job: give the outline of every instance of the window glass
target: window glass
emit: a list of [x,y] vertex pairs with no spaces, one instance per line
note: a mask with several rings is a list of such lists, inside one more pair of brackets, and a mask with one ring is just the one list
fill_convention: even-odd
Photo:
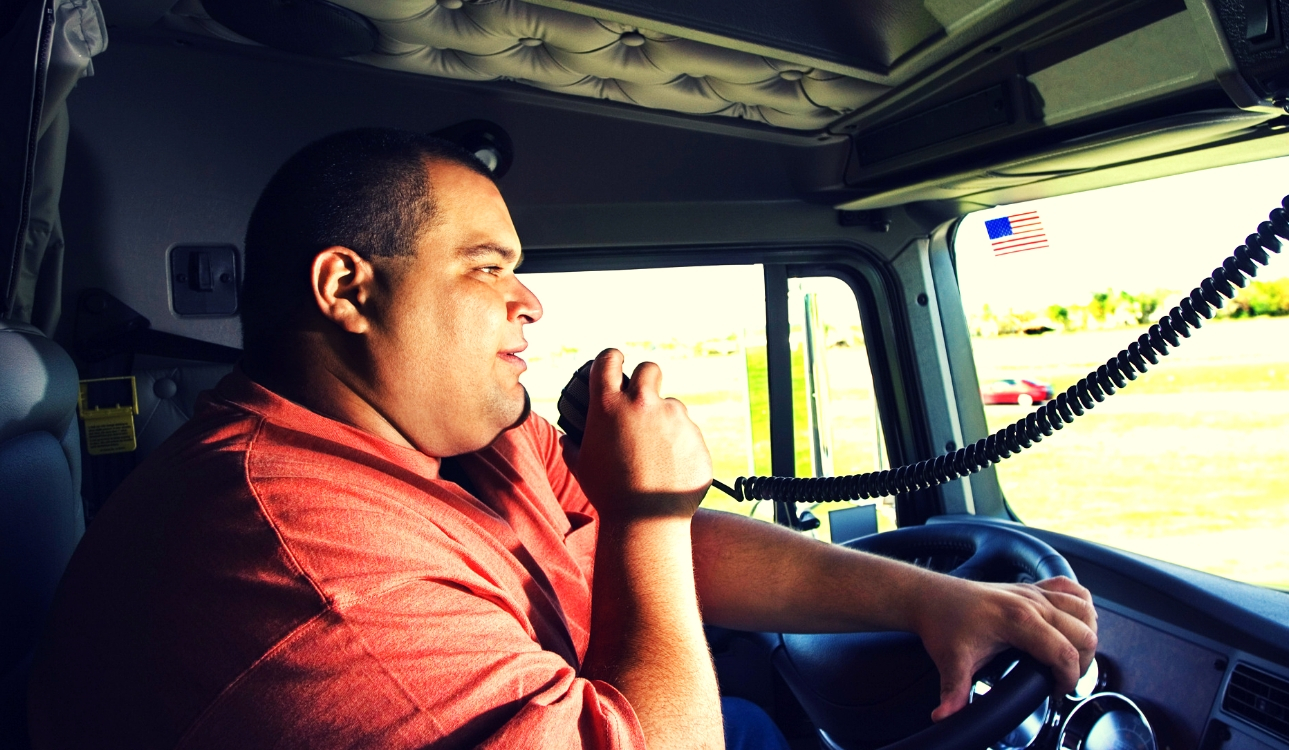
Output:
[[[834,476],[863,473],[888,468],[867,352],[856,298],[851,288],[842,279],[827,277],[791,279],[789,299],[794,407],[794,445],[797,476]],[[874,522],[880,531],[895,527],[892,499],[886,498],[876,503],[827,503],[798,509],[814,514],[821,522],[814,535],[821,540],[844,541],[857,533],[846,529],[861,529]]]
[[[1173,353],[1107,401],[1037,446],[996,466],[1000,483],[1014,512],[1027,523],[1243,581],[1289,589],[1289,425],[1289,260],[1277,255],[1252,284]],[[1289,160],[1278,159],[992,209],[967,216],[957,230],[954,247],[964,307],[973,333],[973,349],[990,429],[1002,428],[1126,347],[1203,278],[1281,201]]]
[[[623,350],[628,374],[642,361],[654,361],[662,367],[662,395],[681,399],[703,434],[713,460],[715,477],[731,485],[736,477],[771,472],[768,412],[763,271],[760,265],[535,274],[520,273],[521,280],[542,300],[543,319],[526,328],[528,370],[523,377],[535,412],[555,424],[558,418],[557,403],[560,392],[576,369],[607,347]],[[772,508],[737,502],[713,488],[703,505],[772,521]]]

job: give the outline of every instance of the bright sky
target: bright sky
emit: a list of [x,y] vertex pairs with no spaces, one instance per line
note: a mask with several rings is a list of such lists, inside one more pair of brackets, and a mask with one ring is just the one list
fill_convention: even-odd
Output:
[[[519,275],[544,304],[543,320],[525,329],[532,355],[541,356],[568,346],[587,353],[632,342],[663,343],[673,338],[688,344],[746,331],[752,335],[765,328],[763,266],[748,265]],[[790,315],[795,326],[805,319],[801,299],[804,292],[816,292],[821,321],[837,329],[860,325],[856,298],[843,281],[833,278],[790,280]]]
[[566,346],[586,352],[596,352],[610,346],[620,347],[629,342],[651,341],[658,344],[673,337],[689,342],[728,335],[739,331],[764,328],[764,299],[762,269],[757,265],[540,274],[518,274],[543,303],[543,320],[524,329],[532,354],[539,356]]
[[[976,314],[987,302],[994,312],[1041,310],[1052,304],[1085,304],[1092,293],[1110,288],[1134,293],[1161,290],[1189,291],[1254,230],[1289,191],[1289,158],[1280,158],[990,209],[968,216],[958,230],[956,245],[959,279],[966,312]],[[1050,244],[1048,248],[993,257],[984,221],[1037,209]],[[1258,280],[1289,276],[1289,259],[1275,255],[1270,265],[1259,270]]]
[[[1050,304],[1084,304],[1093,292],[1112,288],[1131,292],[1190,289],[1209,273],[1289,193],[1289,157],[991,209],[967,216],[957,235],[957,262],[966,312],[976,314],[987,301],[996,312],[1046,309]],[[544,320],[526,329],[532,355],[541,356],[568,346],[586,352],[643,341],[661,343],[673,337],[688,343],[764,328],[764,294],[760,265],[690,268],[519,275],[544,303]],[[984,221],[1037,208],[1051,245],[1046,249],[993,257]],[[859,324],[853,296],[833,279],[806,283],[820,290],[821,318],[838,328]],[[1289,258],[1277,257],[1260,272],[1259,280],[1289,275]]]

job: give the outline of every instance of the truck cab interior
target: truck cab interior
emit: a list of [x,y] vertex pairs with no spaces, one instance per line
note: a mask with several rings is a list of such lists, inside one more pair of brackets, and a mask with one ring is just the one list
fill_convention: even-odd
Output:
[[[661,0],[19,0],[0,10],[4,106],[0,108],[0,565],[0,715],[5,746],[25,747],[25,675],[59,576],[86,525],[125,476],[190,415],[196,396],[227,373],[239,357],[238,287],[245,222],[270,174],[299,147],[341,129],[376,126],[435,132],[466,147],[494,171],[525,246],[524,268],[552,318],[588,298],[563,331],[594,323],[626,343],[640,321],[671,316],[696,329],[737,307],[755,318],[735,335],[679,346],[701,361],[737,360],[750,448],[729,447],[709,434],[719,478],[865,475],[849,483],[737,482],[743,503],[712,490],[710,503],[840,542],[978,579],[1025,580],[1068,571],[1094,593],[1101,627],[1097,666],[1074,695],[1052,696],[1050,678],[1023,660],[1001,662],[979,677],[979,700],[952,720],[931,726],[939,679],[916,640],[901,634],[804,635],[708,631],[722,691],[762,705],[796,748],[1289,750],[1289,600],[1282,589],[1119,548],[1059,523],[1025,524],[1023,492],[1004,486],[997,463],[1057,454],[1075,415],[1093,431],[1101,413],[1085,414],[1190,339],[1224,334],[1198,328],[1277,256],[1289,229],[1277,193],[1244,228],[1211,248],[1211,260],[1139,330],[1113,330],[1088,379],[986,410],[977,363],[988,345],[969,306],[962,243],[971,216],[1022,230],[1012,206],[1289,156],[1289,0],[909,0],[685,3]],[[833,425],[864,417],[877,446],[852,465],[827,457],[816,399],[801,394],[815,345],[864,370],[864,400],[832,399]],[[1169,264],[1171,235],[1198,232],[1207,218],[1183,207],[1135,217],[1153,239],[1135,249],[1143,263]],[[550,379],[534,370],[526,383],[538,412],[553,420],[562,382],[590,355],[553,333]],[[596,312],[613,273],[704,273],[694,283],[659,274],[659,291],[642,303]],[[809,288],[819,283],[854,309],[850,339],[810,322]],[[1240,477],[1288,507],[1284,462]],[[1132,490],[1144,509],[1172,503],[1174,488],[1143,481]],[[1205,467],[1163,448],[1158,471],[1184,479]],[[1068,269],[1052,261],[1027,283],[1056,285]],[[844,499],[855,514],[830,514],[822,501]],[[1252,338],[1249,348],[1285,350],[1275,337]],[[1282,443],[1248,447],[1274,457],[1285,455]]]

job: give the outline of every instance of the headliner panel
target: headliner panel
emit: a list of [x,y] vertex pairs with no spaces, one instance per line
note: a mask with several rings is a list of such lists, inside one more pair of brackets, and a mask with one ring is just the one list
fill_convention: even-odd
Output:
[[[395,0],[334,0],[337,4],[362,14],[374,24],[380,35],[375,51],[351,59],[374,66],[425,75],[475,81],[514,81],[550,91],[694,115],[726,116],[789,130],[818,130],[889,90],[888,86],[812,66],[751,53],[517,0]],[[166,16],[167,25],[242,42],[250,41],[216,23],[195,0],[184,0]]]
[[913,49],[944,33],[946,6],[952,16],[962,9],[976,10],[987,3],[982,0],[797,0],[786,2],[779,0],[620,0],[530,0],[538,4],[616,20],[651,19],[655,29],[668,32],[668,26],[687,30],[680,35],[696,34],[695,39],[711,38],[728,40],[736,50],[751,45],[780,51],[782,58],[817,60],[822,67],[839,72],[862,71],[880,76],[888,73],[898,60]]

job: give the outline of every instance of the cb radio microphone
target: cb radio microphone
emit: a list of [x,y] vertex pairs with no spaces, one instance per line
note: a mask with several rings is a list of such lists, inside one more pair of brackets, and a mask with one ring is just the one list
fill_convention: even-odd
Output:
[[[590,373],[594,360],[589,360],[577,370],[562,391],[557,403],[557,408],[560,415],[557,424],[576,445],[580,446],[584,435],[587,413],[589,408],[590,388],[589,383]],[[628,387],[630,380],[624,373],[621,387],[624,391]]]
[[[580,447],[583,441],[590,396],[589,380],[593,359],[576,370],[573,376],[563,390],[557,403],[557,408],[560,415],[557,425],[575,445]],[[740,499],[733,489],[718,480],[713,479],[712,485],[732,497]],[[630,382],[630,378],[623,374],[621,389],[626,390]]]

